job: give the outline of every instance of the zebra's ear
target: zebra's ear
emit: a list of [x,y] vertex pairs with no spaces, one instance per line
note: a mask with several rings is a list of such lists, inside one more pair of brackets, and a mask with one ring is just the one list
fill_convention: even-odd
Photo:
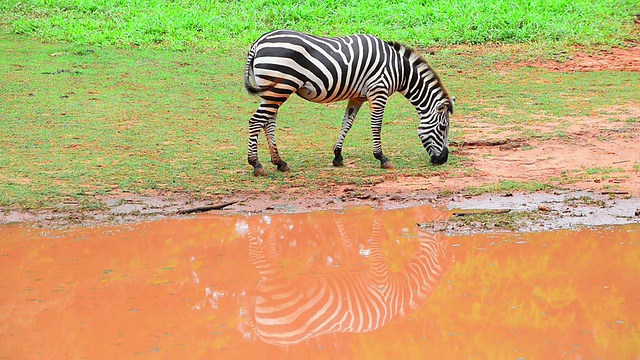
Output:
[[448,100],[446,103],[447,109],[450,114],[453,114],[454,112],[454,105],[456,101],[456,99],[455,97],[451,97],[449,102]]

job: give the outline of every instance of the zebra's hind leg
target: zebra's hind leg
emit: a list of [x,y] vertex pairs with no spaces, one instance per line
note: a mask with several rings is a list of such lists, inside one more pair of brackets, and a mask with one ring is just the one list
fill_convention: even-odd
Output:
[[248,162],[254,169],[254,176],[266,176],[267,172],[263,167],[258,160],[258,137],[261,130],[266,128],[267,124],[271,121],[273,121],[275,127],[275,117],[280,104],[270,104],[263,102],[256,111],[249,121],[248,157]]
[[363,99],[350,99],[348,102],[347,108],[344,115],[340,134],[334,147],[334,156],[333,165],[337,167],[344,166],[343,158],[341,153],[342,151],[343,144],[347,134],[352,126],[354,120],[360,108],[364,101]]
[[267,138],[271,156],[271,162],[276,165],[278,170],[282,172],[290,171],[290,168],[286,162],[282,160],[279,154],[276,143],[275,137],[275,133],[276,125],[275,118],[272,118],[267,124],[264,129]]
[[[250,133],[248,143],[248,163],[255,168],[253,172],[254,176],[266,176],[267,174],[266,170],[263,167],[258,160],[257,152],[258,136],[259,132],[262,127],[262,124],[253,124],[250,120],[249,130],[250,128]],[[251,129],[257,127],[258,127],[257,131]]]

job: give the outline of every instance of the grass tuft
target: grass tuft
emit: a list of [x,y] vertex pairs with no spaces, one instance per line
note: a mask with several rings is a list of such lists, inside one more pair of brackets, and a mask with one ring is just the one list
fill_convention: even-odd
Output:
[[486,193],[502,193],[525,192],[531,192],[544,191],[554,189],[551,185],[537,181],[520,182],[518,181],[500,181],[497,183],[486,184],[478,187],[469,187],[464,189],[464,193],[471,196],[480,195]]

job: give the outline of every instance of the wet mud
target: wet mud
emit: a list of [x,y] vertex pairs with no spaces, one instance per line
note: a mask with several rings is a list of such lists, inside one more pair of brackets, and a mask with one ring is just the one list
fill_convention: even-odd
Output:
[[640,351],[640,224],[632,224],[567,230],[514,233],[465,234],[425,228],[417,224],[448,222],[453,211],[465,210],[463,201],[454,210],[426,205],[400,209],[376,209],[366,207],[298,213],[227,214],[223,210],[197,215],[120,225],[47,229],[20,224],[0,225],[0,357],[6,359],[47,358],[254,358],[258,359],[415,358],[597,358],[638,359]]
[[552,193],[535,193],[525,194],[521,193],[500,195],[490,194],[474,197],[460,197],[448,202],[447,207],[454,211],[454,215],[461,215],[468,213],[496,212],[500,214],[524,215],[515,217],[519,220],[508,229],[502,228],[498,225],[485,222],[474,227],[456,227],[454,222],[447,227],[449,232],[465,233],[507,230],[515,230],[525,232],[564,229],[574,229],[586,226],[598,226],[640,223],[640,204],[637,198],[618,198],[586,191],[556,191]]
[[[77,226],[102,226],[122,224],[134,224],[138,222],[163,219],[184,218],[190,215],[205,212],[234,215],[302,213],[323,210],[339,211],[362,206],[383,210],[400,209],[428,205],[463,211],[505,210],[513,214],[524,212],[540,214],[534,221],[519,221],[507,230],[534,231],[575,228],[582,226],[594,226],[612,224],[640,223],[640,203],[637,197],[596,193],[582,190],[557,190],[553,192],[489,194],[478,196],[467,196],[460,194],[443,197],[415,188],[413,183],[404,181],[397,191],[390,192],[380,186],[375,186],[368,189],[345,187],[337,188],[333,194],[309,192],[302,194],[281,195],[276,199],[269,195],[249,193],[204,200],[195,200],[187,196],[143,196],[128,194],[102,198],[107,210],[91,211],[74,211],[71,207],[65,211],[41,211],[33,213],[16,211],[0,212],[0,224],[22,223],[26,226],[38,228],[61,229]],[[473,227],[461,227],[452,222],[448,228],[449,233],[492,232],[502,230],[492,224]]]

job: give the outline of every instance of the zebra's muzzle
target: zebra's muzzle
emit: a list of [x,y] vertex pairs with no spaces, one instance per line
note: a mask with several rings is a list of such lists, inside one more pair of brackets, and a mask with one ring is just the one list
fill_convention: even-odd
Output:
[[446,163],[448,159],[448,156],[449,152],[447,147],[444,147],[440,154],[436,156],[432,155],[430,158],[431,163],[435,164],[436,165],[440,165]]

